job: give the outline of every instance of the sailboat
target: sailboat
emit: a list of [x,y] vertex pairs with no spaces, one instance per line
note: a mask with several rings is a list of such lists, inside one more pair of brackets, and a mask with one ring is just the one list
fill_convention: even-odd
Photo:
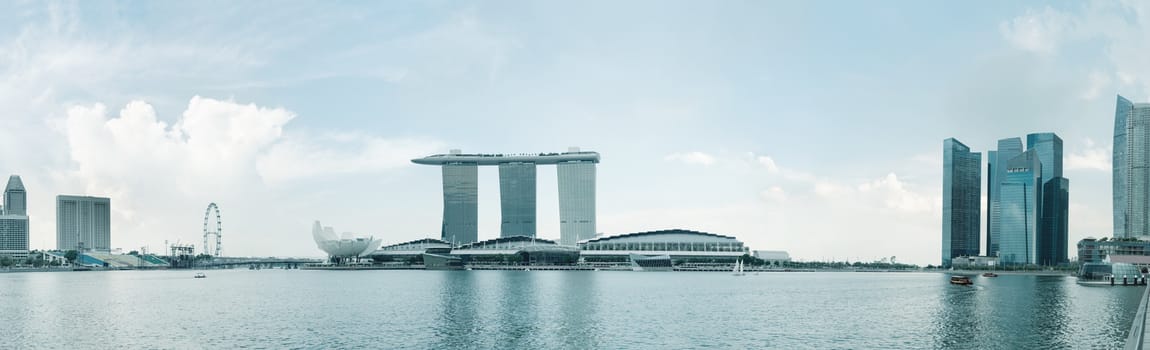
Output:
[[733,269],[733,275],[736,276],[744,276],[745,274],[743,270],[743,264],[741,260],[738,260],[735,265]]

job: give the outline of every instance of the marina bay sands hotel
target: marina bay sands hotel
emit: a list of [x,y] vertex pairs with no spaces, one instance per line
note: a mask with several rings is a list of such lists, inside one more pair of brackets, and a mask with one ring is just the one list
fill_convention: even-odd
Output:
[[536,203],[536,166],[556,164],[558,180],[558,194],[560,217],[560,244],[574,245],[581,240],[594,238],[596,230],[595,190],[596,182],[596,165],[599,161],[599,153],[588,152],[572,147],[567,152],[531,154],[464,154],[459,150],[452,150],[447,154],[439,154],[411,160],[415,164],[438,165],[442,167],[443,205],[442,240],[456,244],[478,242],[478,186],[477,182],[478,166],[498,166],[499,174],[501,211],[501,237],[522,236],[535,237],[537,232]]

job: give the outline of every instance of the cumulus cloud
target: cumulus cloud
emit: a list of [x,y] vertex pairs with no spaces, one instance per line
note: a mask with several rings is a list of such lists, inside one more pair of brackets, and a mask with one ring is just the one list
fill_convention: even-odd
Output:
[[713,164],[716,162],[716,158],[709,154],[697,151],[691,151],[693,152],[680,153],[676,153],[665,156],[663,160],[680,162],[691,165],[699,165],[708,166]]
[[882,202],[886,208],[912,213],[929,213],[936,209],[939,199],[909,190],[905,184],[901,181],[895,173],[889,173],[885,177],[861,184],[857,188],[862,193],[875,193],[879,195]]
[[[170,125],[158,118],[155,108],[143,101],[131,101],[114,116],[103,104],[70,107],[60,127],[67,141],[71,165],[66,182],[77,184],[70,191],[113,198],[113,226],[117,228],[113,242],[146,242],[173,237],[172,227],[183,218],[194,219],[187,206],[197,207],[211,201],[240,202],[257,207],[271,204],[257,195],[268,191],[269,187],[287,182],[323,176],[387,171],[407,162],[411,157],[430,153],[439,147],[440,142],[414,139],[391,139],[359,133],[330,133],[314,138],[305,131],[291,138],[284,128],[297,116],[291,111],[196,96],[192,98],[179,118]],[[247,223],[266,222],[253,217],[273,213],[248,213]]]
[[1083,142],[1083,146],[1075,152],[1068,153],[1064,160],[1064,166],[1066,170],[1087,170],[1110,171],[1112,170],[1111,162],[1113,153],[1110,147],[1097,146],[1092,139],[1086,138]]

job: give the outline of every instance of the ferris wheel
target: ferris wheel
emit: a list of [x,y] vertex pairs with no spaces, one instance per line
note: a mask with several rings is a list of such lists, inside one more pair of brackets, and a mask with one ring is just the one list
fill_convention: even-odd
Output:
[[[203,238],[203,252],[218,258],[221,254],[222,222],[218,206],[213,202],[208,205],[204,215]],[[212,221],[210,219],[213,212],[215,217],[214,225],[211,225]],[[210,236],[214,236],[214,242],[210,240]]]

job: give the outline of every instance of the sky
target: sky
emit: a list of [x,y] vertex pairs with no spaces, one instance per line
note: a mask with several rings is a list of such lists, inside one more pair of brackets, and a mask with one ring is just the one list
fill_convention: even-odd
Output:
[[[747,1],[613,1],[545,2],[477,1],[311,2],[300,1],[200,2],[90,1],[80,2],[7,1],[0,6],[0,174],[20,174],[28,191],[32,249],[55,248],[55,195],[78,194],[112,198],[112,247],[162,252],[166,242],[201,244],[205,208],[214,201],[221,210],[225,256],[321,256],[310,236],[312,221],[396,243],[439,235],[442,211],[440,169],[412,164],[411,159],[455,149],[478,153],[556,152],[575,146],[599,152],[597,230],[605,235],[678,228],[735,236],[755,250],[786,250],[797,260],[873,261],[885,257],[922,265],[939,263],[941,256],[942,140],[953,136],[980,153],[994,148],[997,139],[1053,131],[1065,140],[1065,176],[1070,179],[1070,256],[1080,238],[1111,236],[1110,159],[1116,94],[1140,103],[1150,100],[1150,4],[1145,2]],[[539,237],[558,239],[558,205],[554,166],[538,168]],[[480,239],[499,236],[497,169],[480,169]]]

